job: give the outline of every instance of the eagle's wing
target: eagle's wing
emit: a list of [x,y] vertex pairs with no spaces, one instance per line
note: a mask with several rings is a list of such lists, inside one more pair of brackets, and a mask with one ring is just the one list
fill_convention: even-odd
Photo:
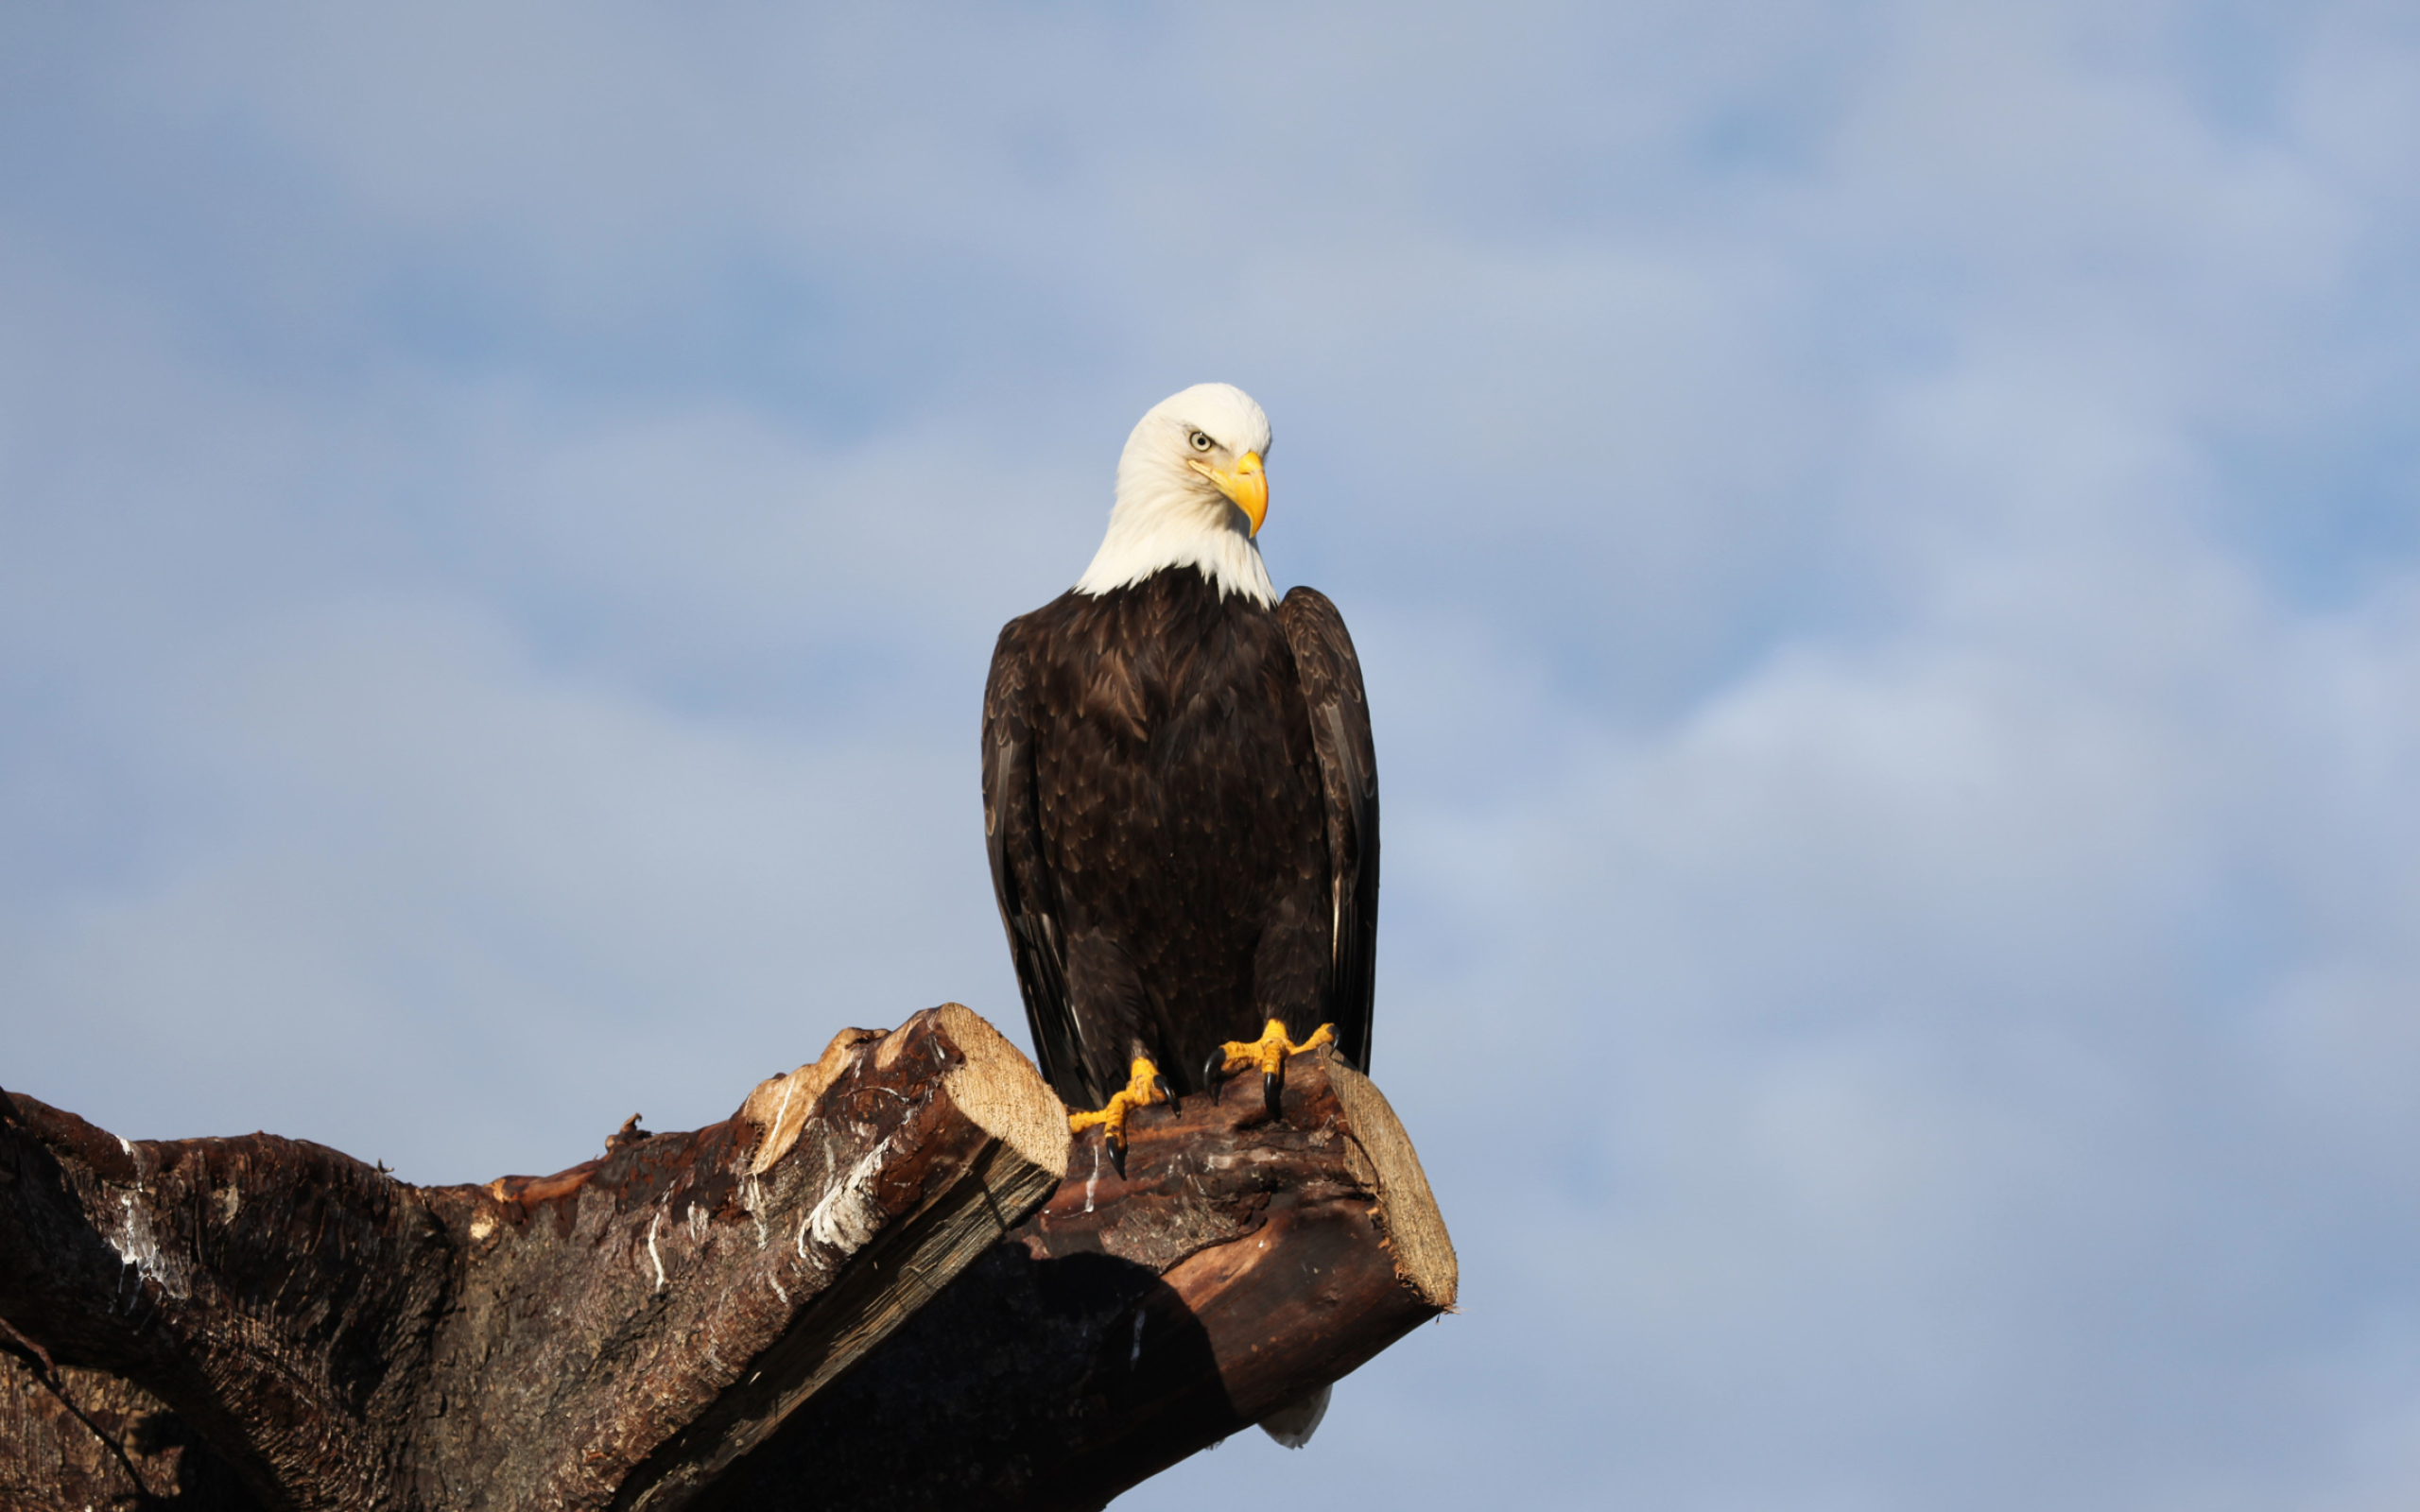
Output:
[[1057,898],[1043,853],[1030,717],[1034,678],[1031,653],[1013,621],[1002,630],[993,660],[985,695],[981,759],[986,838],[992,877],[1041,1071],[1063,1101],[1088,1108],[1104,1101],[1086,1075],[1067,978],[1063,939],[1056,911]]
[[1343,1057],[1357,1069],[1368,1070],[1374,994],[1379,863],[1378,795],[1373,739],[1361,672],[1349,634],[1334,605],[1317,590],[1297,586],[1287,594],[1278,611],[1295,660],[1322,773],[1331,869],[1334,919],[1332,1015]]

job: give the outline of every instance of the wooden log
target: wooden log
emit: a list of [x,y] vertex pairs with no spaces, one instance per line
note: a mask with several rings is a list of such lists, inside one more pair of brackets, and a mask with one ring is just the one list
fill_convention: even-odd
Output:
[[1454,1252],[1412,1145],[1378,1090],[1326,1051],[1290,1061],[1281,1121],[1268,1120],[1257,1083],[1136,1115],[1125,1177],[1101,1158],[1098,1133],[1080,1141],[1071,1172],[1046,1206],[963,1274],[874,1353],[776,1432],[698,1504],[717,1509],[853,1508],[1047,1509],[1094,1507],[1169,1465],[1318,1392],[1424,1321],[1453,1308],[1458,1281]]
[[1283,1119],[1267,1119],[1257,1085],[1138,1115],[1123,1179],[1086,1139],[1070,1172],[1063,1113],[1022,1057],[968,1011],[948,1005],[892,1033],[846,1031],[818,1062],[761,1085],[731,1122],[685,1135],[617,1134],[606,1158],[548,1177],[418,1190],[318,1146],[267,1138],[129,1144],[28,1098],[0,1098],[0,1485],[50,1486],[28,1508],[121,1504],[139,1481],[147,1504],[216,1512],[317,1507],[1090,1507],[1232,1432],[1288,1409],[1454,1301],[1454,1255],[1409,1141],[1374,1087],[1323,1053],[1291,1061]]
[[1063,1112],[1025,1058],[972,1012],[950,1004],[887,1034],[844,1032],[818,1061],[759,1086],[733,1120],[692,1133],[627,1138],[603,1159],[547,1178],[506,1177],[482,1187],[414,1188],[325,1147],[270,1137],[128,1143],[28,1097],[0,1094],[0,1314],[22,1338],[20,1370],[33,1356],[140,1387],[209,1444],[268,1508],[683,1508],[1055,1189],[1068,1157]]

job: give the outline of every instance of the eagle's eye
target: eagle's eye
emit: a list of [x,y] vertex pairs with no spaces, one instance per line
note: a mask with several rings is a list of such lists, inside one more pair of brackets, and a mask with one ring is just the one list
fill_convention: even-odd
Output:
[[1197,429],[1190,433],[1189,443],[1196,452],[1206,453],[1212,449],[1213,440],[1206,433]]

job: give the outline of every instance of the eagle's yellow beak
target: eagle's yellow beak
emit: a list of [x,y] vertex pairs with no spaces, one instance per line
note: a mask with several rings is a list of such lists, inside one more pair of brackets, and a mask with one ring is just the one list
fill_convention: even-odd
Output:
[[1251,524],[1251,534],[1255,536],[1266,516],[1268,494],[1267,482],[1260,455],[1255,452],[1247,452],[1237,461],[1232,472],[1219,470],[1201,460],[1188,458],[1188,465],[1209,480],[1245,513]]

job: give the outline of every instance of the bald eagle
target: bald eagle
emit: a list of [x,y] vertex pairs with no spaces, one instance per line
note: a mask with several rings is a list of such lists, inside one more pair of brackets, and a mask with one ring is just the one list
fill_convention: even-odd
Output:
[[1119,461],[1108,531],[1089,567],[1067,593],[1004,627],[992,662],[984,706],[982,774],[991,870],[1041,1069],[1083,1129],[1097,1124],[1122,1174],[1127,1113],[1257,1065],[1271,1114],[1279,1111],[1284,1056],[1330,1040],[1356,1068],[1368,1068],[1378,878],[1378,798],[1370,724],[1357,656],[1334,604],[1307,586],[1277,598],[1254,540],[1267,507],[1268,420],[1258,404],[1232,385],[1189,387],[1151,408],[1133,428]]

